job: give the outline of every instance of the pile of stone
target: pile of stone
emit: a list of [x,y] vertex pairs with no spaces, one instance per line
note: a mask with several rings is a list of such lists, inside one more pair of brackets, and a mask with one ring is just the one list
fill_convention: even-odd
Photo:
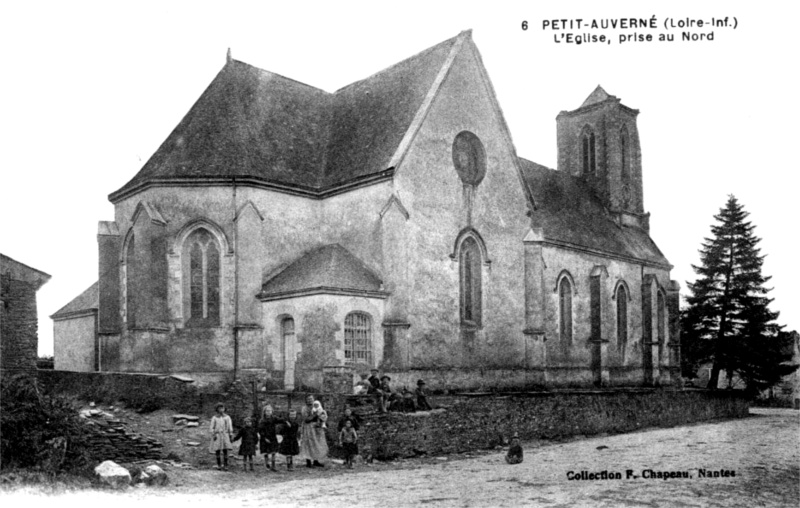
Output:
[[91,408],[80,412],[81,416],[85,418],[93,431],[88,450],[93,457],[104,460],[113,460],[121,462],[132,462],[142,460],[156,460],[161,459],[163,446],[158,440],[126,429],[125,423],[109,413],[97,409]]

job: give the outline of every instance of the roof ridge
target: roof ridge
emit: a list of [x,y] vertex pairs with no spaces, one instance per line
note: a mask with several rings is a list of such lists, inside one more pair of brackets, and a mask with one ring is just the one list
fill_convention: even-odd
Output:
[[457,35],[427,48],[413,55],[382,69],[366,77],[348,84],[336,90],[333,94],[335,95],[353,86],[371,79],[409,61],[422,57],[447,44],[452,43],[464,34],[471,34],[471,30],[466,30],[461,32]]
[[233,59],[223,67],[223,69],[230,64],[239,64],[260,72],[266,74],[294,83],[298,84],[329,95],[333,95],[332,93],[320,88],[300,81],[266,69],[238,60]]

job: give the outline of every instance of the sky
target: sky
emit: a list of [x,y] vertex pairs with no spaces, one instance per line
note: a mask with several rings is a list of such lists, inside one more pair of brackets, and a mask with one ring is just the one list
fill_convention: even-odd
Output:
[[[700,263],[698,251],[727,195],[735,195],[748,211],[766,258],[763,266],[780,324],[800,330],[798,274],[793,265],[798,245],[791,202],[795,199],[798,102],[797,42],[784,20],[792,15],[791,3],[735,2],[461,2],[429,1],[380,2],[5,2],[0,9],[0,60],[4,68],[0,97],[0,252],[53,276],[38,293],[40,355],[53,354],[51,315],[97,280],[97,222],[115,218],[107,196],[131,179],[160,145],[224,65],[228,47],[235,59],[332,92],[471,28],[519,156],[556,168],[556,114],[577,108],[598,84],[639,112],[638,123],[642,149],[645,210],[651,213],[651,235],[674,267],[672,277],[684,286],[695,277],[691,265]],[[653,19],[659,28],[563,29],[561,20]],[[664,27],[670,18],[675,25],[728,17],[729,27],[695,27],[690,30],[714,40],[681,41],[683,29]],[[619,36],[673,34],[673,42],[619,42]],[[566,43],[567,35],[607,36],[611,43]]]

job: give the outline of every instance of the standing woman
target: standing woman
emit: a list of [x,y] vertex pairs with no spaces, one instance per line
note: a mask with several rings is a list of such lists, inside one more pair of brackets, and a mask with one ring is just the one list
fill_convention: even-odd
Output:
[[[233,432],[233,428],[231,419],[229,415],[225,414],[225,407],[223,403],[218,403],[215,408],[216,413],[211,419],[210,425],[211,441],[208,449],[216,455],[217,468],[227,470],[228,466],[228,451],[232,449],[231,436]],[[220,452],[222,452],[224,463],[221,461]]]
[[279,445],[277,439],[276,426],[283,422],[276,418],[273,413],[273,409],[271,405],[266,405],[263,410],[258,429],[260,438],[259,448],[264,457],[265,465],[268,470],[277,471],[275,465],[275,455],[278,450]]
[[307,467],[325,467],[320,461],[324,460],[328,454],[328,447],[326,439],[325,430],[327,415],[324,408],[316,413],[312,410],[315,401],[313,395],[308,395],[306,399],[306,403],[303,407],[301,413],[302,426],[301,430],[300,455],[305,458]]

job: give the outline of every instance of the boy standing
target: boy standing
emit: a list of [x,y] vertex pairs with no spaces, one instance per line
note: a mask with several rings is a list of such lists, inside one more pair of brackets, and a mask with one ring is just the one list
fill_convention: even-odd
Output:
[[352,469],[353,467],[353,457],[358,454],[358,449],[357,445],[358,435],[356,431],[353,427],[353,421],[349,419],[344,421],[344,426],[339,435],[339,444],[344,449],[345,455],[345,463],[347,468]]

